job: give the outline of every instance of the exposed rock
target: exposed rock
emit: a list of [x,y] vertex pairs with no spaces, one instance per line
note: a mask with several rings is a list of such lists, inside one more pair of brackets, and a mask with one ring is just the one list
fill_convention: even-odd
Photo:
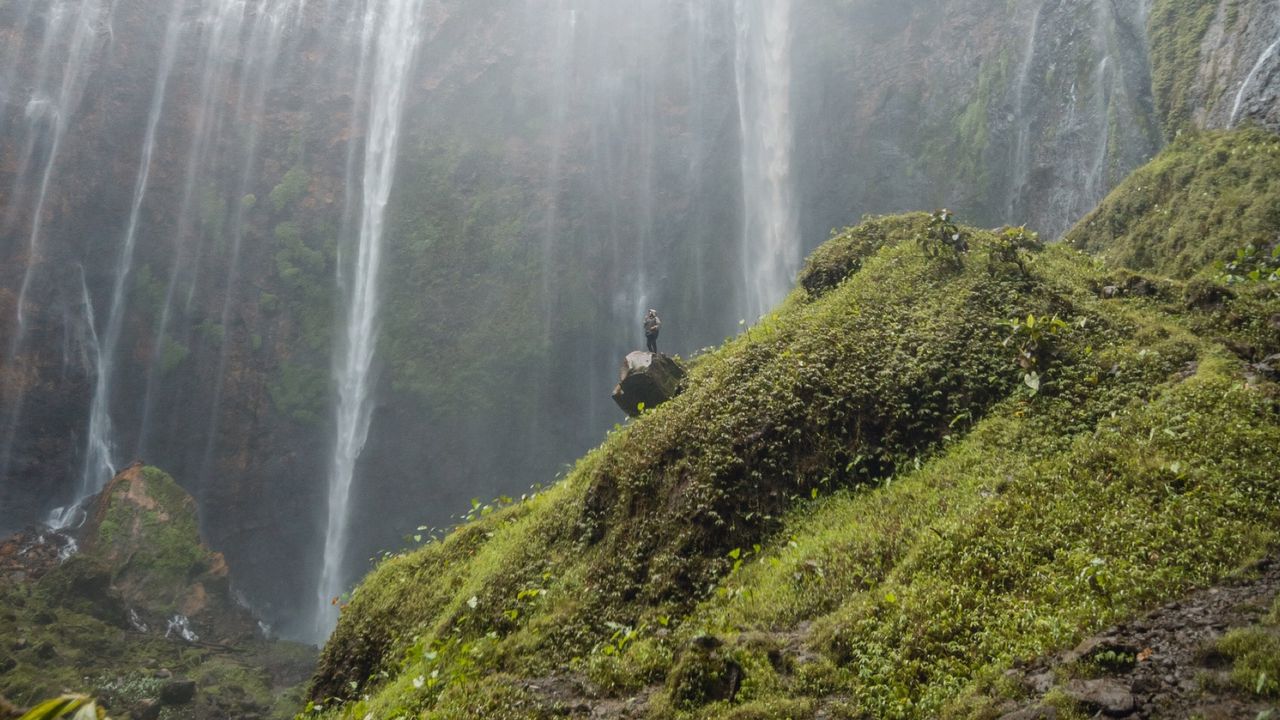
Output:
[[188,703],[195,697],[196,689],[196,682],[189,680],[173,680],[166,683],[160,688],[159,697],[160,703],[164,705],[182,705]]
[[680,392],[680,386],[686,372],[677,361],[664,354],[637,351],[631,353],[624,359],[618,384],[613,393],[613,398],[622,410],[632,417],[638,417],[643,410],[653,408],[669,400]]
[[1258,378],[1273,381],[1280,381],[1280,354],[1274,354],[1265,358],[1260,362],[1249,365],[1247,369],[1247,374],[1256,376]]
[[59,565],[61,556],[73,541],[65,535],[45,529],[28,528],[0,540],[0,575],[19,582],[38,579]]
[[1117,681],[1105,679],[1079,680],[1070,682],[1064,689],[1065,694],[1091,713],[1100,712],[1109,717],[1121,718],[1131,715],[1136,709],[1135,699],[1129,688]]
[[136,720],[155,720],[159,717],[163,707],[159,701],[152,699],[143,699],[128,709],[130,716]]

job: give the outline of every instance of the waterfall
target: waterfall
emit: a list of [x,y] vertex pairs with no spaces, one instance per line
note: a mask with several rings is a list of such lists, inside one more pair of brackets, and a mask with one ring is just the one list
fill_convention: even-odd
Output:
[[[283,0],[283,6],[261,14],[251,30],[245,64],[258,69],[253,76],[240,82],[234,118],[248,127],[248,135],[244,144],[240,170],[233,198],[243,198],[251,193],[255,177],[254,169],[261,139],[261,124],[253,120],[266,110],[268,90],[278,65],[284,33],[290,19],[299,20],[306,0]],[[225,290],[219,317],[221,326],[226,328],[231,320],[241,274],[241,255],[245,238],[247,209],[238,204],[231,216],[231,225],[228,231],[230,250],[226,268]],[[220,425],[220,415],[217,411],[222,401],[230,355],[230,343],[224,342],[219,349],[211,406],[213,411],[198,472],[200,487],[204,489],[214,466]]]
[[[102,7],[99,0],[82,0],[73,10],[64,5],[56,5],[49,9],[52,17],[40,55],[40,68],[47,67],[50,52],[61,33],[61,25],[65,22],[72,26],[67,54],[57,98],[51,109],[53,129],[32,215],[32,226],[28,238],[28,259],[18,295],[17,310],[18,330],[13,340],[14,348],[9,355],[15,355],[25,328],[24,308],[38,259],[46,200],[69,120],[74,112],[82,94],[90,66],[87,60],[91,57]],[[39,123],[43,99],[36,95],[28,104],[28,119],[34,124]],[[35,142],[36,132],[31,137]]]
[[798,215],[793,201],[792,162],[794,139],[791,111],[791,0],[735,0],[734,13],[736,34],[735,77],[737,86],[741,140],[743,222],[741,256],[745,295],[742,307],[751,321],[769,311],[789,290],[799,264]]
[[176,0],[170,16],[155,82],[127,228],[122,239],[111,288],[109,313],[94,367],[94,389],[90,405],[88,429],[79,490],[75,499],[70,505],[53,510],[48,523],[56,529],[67,527],[73,520],[80,503],[100,490],[115,472],[115,450],[111,414],[112,390],[118,346],[121,337],[128,302],[127,281],[133,269],[133,255],[139,233],[142,205],[149,189],[158,131],[181,30],[181,0]]
[[[35,163],[39,168],[35,200],[30,210],[31,218],[26,240],[26,260],[16,304],[17,327],[7,345],[0,367],[12,366],[21,352],[27,329],[26,307],[33,277],[39,263],[44,227],[45,206],[61,153],[68,125],[80,102],[92,65],[91,61],[104,13],[100,0],[81,0],[51,5],[48,9],[48,22],[37,54],[32,93],[24,113],[27,124],[25,141],[19,164],[18,178],[25,177]],[[7,401],[4,416],[0,421],[0,478],[7,476],[13,446],[25,398],[19,392]],[[56,88],[46,87],[55,49],[64,39],[67,43],[65,60]],[[4,84],[0,91],[8,92],[13,86],[18,67],[20,44],[16,43],[6,60]],[[18,182],[6,213],[6,227],[25,204],[26,182]],[[22,27],[31,23],[32,3],[24,6]],[[44,149],[43,163],[35,162],[41,145]]]
[[344,333],[335,352],[334,376],[337,392],[334,447],[329,470],[328,509],[316,617],[316,635],[322,639],[336,622],[337,610],[332,601],[346,588],[346,551],[349,528],[348,507],[356,465],[367,438],[372,412],[371,398],[373,361],[378,333],[378,304],[385,211],[394,178],[404,99],[420,32],[422,0],[371,0],[366,9],[361,45],[361,67],[357,77],[355,98],[368,104],[357,237],[351,256],[340,258],[339,266],[346,310]]
[[1025,195],[1030,175],[1032,161],[1030,147],[1031,125],[1034,114],[1027,109],[1027,89],[1029,84],[1036,55],[1036,41],[1039,34],[1044,4],[1039,4],[1034,11],[1018,77],[1014,90],[1013,110],[1017,128],[1011,171],[1014,179],[1009,195],[1006,214],[1006,220],[1011,223],[1019,223],[1018,216],[1026,206]]
[[1241,109],[1247,90],[1253,82],[1258,74],[1265,65],[1276,53],[1280,46],[1280,36],[1275,41],[1265,49],[1242,82],[1234,100],[1227,127],[1232,128],[1237,125]]

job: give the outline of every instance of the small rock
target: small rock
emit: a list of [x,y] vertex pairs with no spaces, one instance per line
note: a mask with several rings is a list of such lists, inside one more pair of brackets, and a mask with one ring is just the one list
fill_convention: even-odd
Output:
[[1076,680],[1069,683],[1064,689],[1066,695],[1084,707],[1089,713],[1100,712],[1109,717],[1121,718],[1133,714],[1136,709],[1136,702],[1128,687],[1113,680],[1103,679],[1101,680]]
[[145,699],[130,707],[130,716],[136,720],[156,720],[160,715],[162,708],[161,703],[154,699]]
[[1157,692],[1160,688],[1161,684],[1156,678],[1148,677],[1139,677],[1131,684],[1131,691],[1135,694],[1149,694]]
[[11,656],[6,656],[4,657],[0,657],[0,674],[4,674],[14,669],[17,665],[17,661]]
[[160,668],[154,673],[154,677],[158,679],[167,679],[172,677],[172,672],[166,668]]
[[172,680],[161,687],[159,694],[159,702],[164,705],[180,705],[188,703],[194,698],[196,691],[196,685],[194,681],[188,680]]
[[644,409],[652,409],[672,398],[680,392],[682,380],[685,376],[685,370],[677,361],[667,355],[638,351],[628,354],[622,365],[619,382],[614,391],[613,398],[620,408],[633,417],[638,417]]
[[52,642],[46,640],[35,647],[35,653],[38,658],[46,660],[52,659],[57,656],[57,651]]
[[711,635],[700,635],[692,640],[692,645],[703,650],[711,651],[717,649],[723,645],[723,641],[716,637]]
[[1054,676],[1050,671],[1038,674],[1028,677],[1028,686],[1036,694],[1042,695],[1048,692],[1052,687],[1054,683]]

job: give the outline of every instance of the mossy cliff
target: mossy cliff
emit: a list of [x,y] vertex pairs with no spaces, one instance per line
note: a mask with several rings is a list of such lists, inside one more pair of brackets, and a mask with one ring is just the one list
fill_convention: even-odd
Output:
[[[1012,688],[1000,681],[1009,665],[1065,646],[1117,619],[1216,579],[1267,552],[1280,540],[1280,390],[1257,360],[1280,350],[1280,302],[1268,282],[1205,290],[1216,282],[1142,275],[1063,245],[1040,249],[1025,232],[957,228],[968,251],[953,252],[937,216],[875,217],[837,234],[811,258],[798,287],[777,312],[693,363],[686,393],[615,432],[557,483],[514,503],[483,505],[448,535],[386,560],[355,590],[321,661],[307,713],[326,717],[541,718],[569,713],[664,718],[995,717]],[[1205,166],[1177,146],[1153,165],[1189,165],[1188,178],[1222,184],[1236,176],[1231,162]],[[1204,238],[1193,262],[1228,257],[1252,230]],[[1163,216],[1154,201],[1122,219],[1096,214],[1091,221],[1137,227]],[[1179,248],[1152,247],[1150,268],[1180,268]],[[1202,142],[1236,144],[1262,140],[1244,133]],[[1264,183],[1257,202],[1277,197]]]
[[1231,132],[1183,133],[1159,157],[1127,178],[1101,205],[1066,236],[1065,242],[1098,255],[1113,264],[1185,279],[1202,272],[1213,273],[1213,263],[1249,243],[1269,247],[1280,235],[1280,138],[1260,129]]

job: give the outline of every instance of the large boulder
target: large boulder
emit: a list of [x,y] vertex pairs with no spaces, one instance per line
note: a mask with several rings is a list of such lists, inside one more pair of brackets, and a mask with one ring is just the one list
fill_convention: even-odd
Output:
[[196,503],[170,476],[158,469],[137,463],[120,472],[88,508],[88,519],[81,531],[82,560],[110,569],[111,594],[120,599],[130,611],[131,623],[137,628],[173,635],[175,626],[181,626],[176,634],[187,640],[201,639],[219,643],[233,643],[250,638],[257,632],[252,617],[234,599],[230,588],[228,568],[222,554],[209,550],[200,539]]
[[638,417],[644,410],[656,407],[679,393],[685,372],[679,363],[667,355],[636,350],[625,357],[618,382],[612,397],[622,410],[632,417]]

